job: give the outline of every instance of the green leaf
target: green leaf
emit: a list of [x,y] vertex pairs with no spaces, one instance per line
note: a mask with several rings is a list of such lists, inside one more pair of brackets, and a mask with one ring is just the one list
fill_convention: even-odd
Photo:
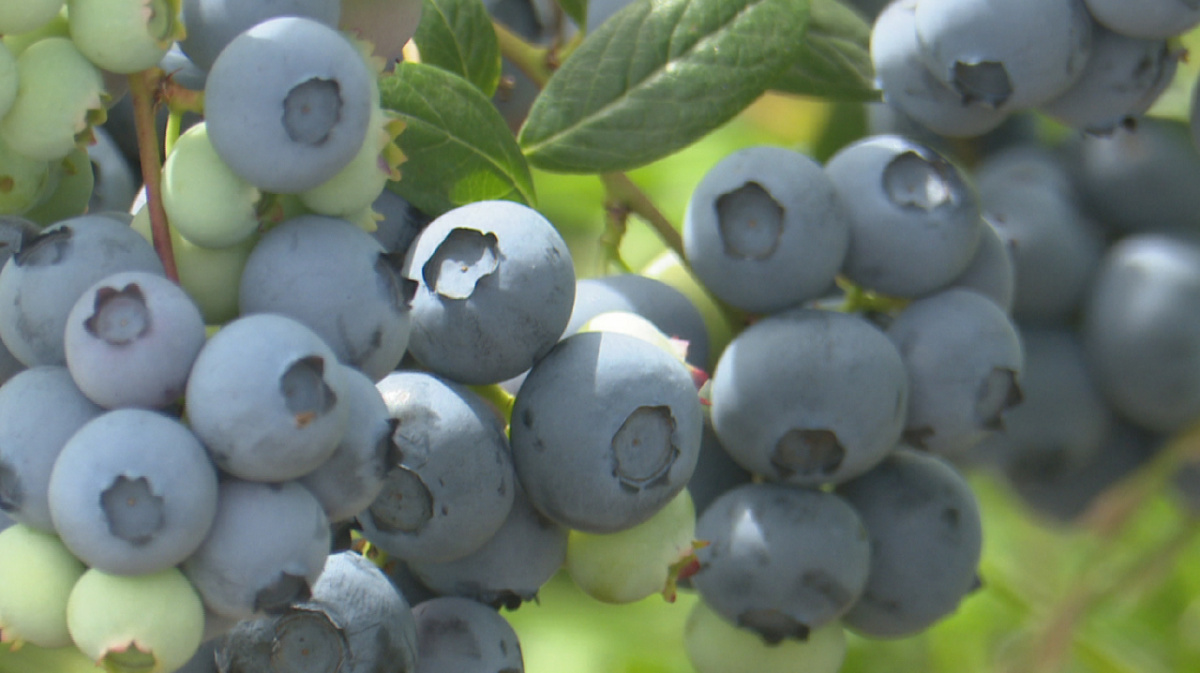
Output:
[[558,0],[559,5],[567,16],[573,20],[579,27],[586,27],[586,22],[588,6],[588,0]]
[[501,75],[501,56],[490,16],[481,0],[423,0],[421,19],[414,36],[423,63],[439,67],[459,75],[477,86],[488,96],[493,95],[499,83]]
[[399,113],[407,126],[396,140],[408,159],[400,166],[403,176],[400,180],[389,184],[389,188],[426,213],[436,216],[456,207],[480,200],[505,199],[535,206],[533,181],[526,162],[503,118],[488,98],[477,88],[461,77],[428,64],[403,62],[397,65],[395,74],[380,80],[382,105]]
[[870,26],[861,15],[838,0],[811,0],[811,16],[801,55],[774,85],[773,89],[787,93],[820,97],[843,101],[878,101],[881,95],[874,85],[873,67],[869,52]]
[[802,52],[809,0],[637,0],[597,28],[558,69],[534,104],[518,139],[532,165],[552,171],[583,173],[621,171],[647,164],[685,147],[730,120],[761,95]]

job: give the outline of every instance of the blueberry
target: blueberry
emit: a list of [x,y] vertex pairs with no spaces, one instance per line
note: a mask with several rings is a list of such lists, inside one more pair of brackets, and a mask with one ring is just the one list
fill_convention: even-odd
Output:
[[1098,229],[1081,211],[1072,191],[1050,176],[1054,172],[1044,166],[1038,169],[1027,168],[1020,162],[1012,162],[986,172],[979,182],[984,213],[1006,243],[1011,254],[1015,273],[1015,284],[1012,313],[1017,319],[1032,323],[1060,323],[1070,319],[1078,307],[1099,262],[1102,244]]
[[908,418],[904,435],[907,442],[936,454],[946,456],[964,453],[993,431],[1002,427],[1007,410],[1021,401],[1019,381],[1023,367],[1023,357],[1016,328],[1000,308],[980,294],[962,289],[952,289],[912,302],[888,327],[887,334],[898,347],[908,372],[909,391]]
[[861,520],[846,501],[831,493],[782,484],[748,484],[729,491],[715,500],[697,522],[696,537],[710,544],[696,552],[701,566],[692,581],[706,604],[727,620],[761,635],[769,643],[788,639],[805,640],[810,632],[830,623],[849,610],[866,585],[871,550]]
[[711,389],[713,426],[722,445],[738,463],[751,472],[800,485],[811,486],[840,482],[863,473],[881,460],[899,442],[907,414],[908,378],[901,355],[891,341],[878,329],[859,316],[812,309],[801,309],[765,318],[743,331],[725,350],[714,372]]
[[1048,477],[1075,469],[1091,460],[1111,428],[1113,414],[1101,394],[1086,362],[1082,343],[1075,331],[1062,327],[1037,327],[1023,326],[1019,332],[1026,361],[1021,383],[1023,401],[1006,413],[1003,426],[977,446],[977,453],[999,463],[1012,479],[1021,480],[1026,473]]
[[1061,93],[1081,75],[1091,50],[1091,19],[1081,0],[919,0],[915,12],[916,29],[926,64],[937,79],[958,93],[962,105],[975,105],[1006,111],[1038,105]]
[[330,555],[309,599],[291,606],[281,614],[240,622],[219,644],[215,653],[218,669],[224,673],[255,673],[268,670],[338,671],[342,673],[368,673],[384,669],[398,673],[410,673],[416,669],[417,641],[415,622],[409,604],[395,590],[381,570],[370,561],[353,551]]
[[179,48],[196,67],[203,71],[209,71],[223,49],[241,33],[268,19],[286,16],[306,17],[331,28],[337,28],[340,15],[340,3],[335,0],[273,0],[269,2],[245,2],[237,0],[183,0],[182,5],[187,31],[186,38],[179,43]]
[[478,549],[501,527],[513,504],[515,477],[502,424],[489,406],[472,391],[428,373],[402,371],[391,374],[377,384],[393,421],[392,450],[381,493],[359,517],[364,536],[386,552],[407,560],[446,561],[462,557]]
[[120,409],[103,414],[81,427],[64,446],[52,472],[49,487],[49,505],[55,528],[67,546],[90,566],[111,574],[131,575],[157,572],[180,563],[198,548],[212,524],[217,508],[217,473],[200,441],[181,423],[158,413],[136,409]]
[[956,610],[961,600],[977,587],[979,563],[982,549],[982,525],[978,504],[966,479],[938,457],[900,448],[870,472],[837,488],[836,493],[847,501],[862,520],[871,541],[870,572],[861,597],[843,618],[844,625],[868,637],[893,638],[917,634]]
[[481,201],[454,209],[433,220],[409,247],[402,275],[420,285],[412,299],[412,332],[409,344],[410,353],[425,367],[452,380],[469,384],[493,384],[527,371],[535,361],[545,355],[563,334],[574,300],[574,268],[568,247],[552,224],[532,208],[508,201]]
[[575,302],[571,316],[563,335],[575,334],[588,320],[602,313],[613,311],[629,311],[645,317],[667,336],[685,341],[687,346],[687,362],[702,369],[707,366],[709,351],[708,332],[699,311],[691,301],[679,291],[661,281],[635,274],[618,275],[579,280],[576,285]]
[[357,154],[365,138],[375,94],[372,74],[358,51],[338,32],[314,20],[300,17],[285,17],[266,20],[238,36],[222,51],[209,72],[205,89],[206,121],[213,146],[233,171],[262,190],[280,193],[296,193],[316,186],[334,176]]
[[713,295],[736,307],[752,312],[769,312],[791,307],[816,297],[830,289],[850,239],[846,212],[828,177],[811,157],[779,147],[760,146],[742,149],[727,156],[710,169],[693,192],[684,217],[683,234],[685,253],[696,276]]
[[568,530],[545,517],[534,508],[518,484],[512,509],[501,527],[482,547],[460,559],[438,563],[413,561],[407,565],[420,583],[437,594],[459,596],[472,599],[496,608],[505,607],[513,610],[524,602],[536,600],[538,591],[563,565],[567,548]]
[[677,358],[640,339],[619,333],[591,332],[568,336],[532,369],[521,388],[512,411],[511,437],[514,465],[534,507],[550,518],[569,528],[596,533],[615,532],[643,522],[673,499],[686,486],[698,457],[703,422],[700,402],[690,375]]
[[523,673],[524,665],[520,644],[516,634],[506,620],[491,608],[471,600],[457,597],[440,597],[413,606],[412,613],[416,621],[419,655],[416,673]]
[[1142,118],[1134,130],[1119,129],[1107,137],[1085,136],[1071,146],[1072,176],[1086,212],[1118,233],[1157,232],[1194,232],[1200,223],[1200,191],[1193,188],[1200,179],[1200,154],[1190,140],[1187,124],[1165,119]]
[[1082,75],[1070,88],[1039,107],[1041,111],[1068,125],[1094,133],[1111,133],[1117,126],[1129,126],[1152,106],[1172,81],[1182,53],[1170,46],[1165,39],[1152,40],[1130,37],[1096,26],[1093,32],[1093,49]]
[[1146,39],[1167,38],[1182,35],[1200,22],[1200,8],[1188,0],[1146,0],[1136,3],[1124,2],[1120,0],[1085,0],[1087,6],[1095,20],[1118,33]]
[[896,0],[885,7],[875,20],[870,37],[870,52],[878,84],[888,105],[927,129],[943,136],[962,137],[978,136],[1000,126],[1007,116],[1007,112],[980,105],[962,105],[962,95],[946,85],[930,72],[922,58],[921,46],[917,36],[915,18],[917,0]]
[[104,215],[88,215],[65,220],[45,229],[37,236],[25,238],[16,254],[0,271],[0,338],[17,359],[28,366],[39,364],[61,365],[66,363],[63,340],[68,314],[79,297],[94,283],[111,274],[123,271],[139,271],[162,275],[163,267],[150,244],[125,223]]
[[216,517],[208,535],[195,553],[184,561],[182,569],[201,595],[206,608],[224,617],[247,618],[283,612],[293,602],[307,600],[324,567],[331,543],[329,524],[318,500],[297,483],[265,484],[229,479],[220,484]]
[[842,269],[848,278],[861,286],[889,295],[911,297],[923,295],[943,287],[964,271],[975,252],[981,235],[980,204],[976,191],[954,164],[930,149],[900,136],[871,136],[842,149],[829,160],[825,168],[849,213],[850,245]]
[[22,371],[0,387],[0,509],[16,521],[46,531],[54,531],[48,497],[48,489],[54,464],[63,447],[75,432],[86,423],[104,412],[80,392],[65,367],[41,366]]
[[347,367],[344,372],[346,396],[343,401],[349,406],[346,430],[333,454],[316,469],[300,478],[300,483],[310,490],[321,502],[329,519],[336,522],[352,519],[372,503],[382,489],[393,445],[391,439],[393,429],[389,417],[389,412],[380,392],[369,378],[357,370]]
[[333,454],[344,432],[349,411],[344,401],[344,377],[333,353],[320,337],[298,322],[277,314],[254,314],[229,323],[208,340],[197,356],[187,383],[186,399],[189,421],[194,432],[204,441],[219,468],[245,479],[279,482],[297,478],[315,469]]
[[1200,246],[1173,237],[1144,234],[1127,238],[1110,248],[1088,296],[1083,332],[1088,365],[1105,397],[1121,415],[1140,426],[1161,433],[1182,431],[1200,415],[1200,286]]
[[162,408],[175,403],[182,397],[190,370],[205,340],[204,322],[198,307],[179,286],[164,277],[143,272],[125,272],[108,276],[84,292],[68,315],[64,343],[68,368],[77,385],[90,399],[107,408],[125,407]]
[[240,280],[239,301],[242,314],[279,313],[299,321],[321,336],[341,362],[359,369],[376,382],[398,367],[408,345],[410,333],[409,303],[416,286],[400,274],[401,261],[358,227],[339,218],[310,215],[289,219],[265,233],[248,258]]

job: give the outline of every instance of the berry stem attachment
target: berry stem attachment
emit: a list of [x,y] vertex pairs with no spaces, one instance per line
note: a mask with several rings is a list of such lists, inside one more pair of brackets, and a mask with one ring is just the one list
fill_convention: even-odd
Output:
[[149,208],[153,245],[162,263],[167,277],[178,284],[179,279],[172,248],[165,210],[163,206],[161,184],[162,163],[157,136],[154,111],[154,95],[162,72],[156,68],[129,75],[130,94],[132,99],[143,179],[147,195],[147,207]]
[[169,156],[173,150],[175,144],[181,134],[183,112],[172,109],[169,112],[164,137],[164,152],[166,156]]

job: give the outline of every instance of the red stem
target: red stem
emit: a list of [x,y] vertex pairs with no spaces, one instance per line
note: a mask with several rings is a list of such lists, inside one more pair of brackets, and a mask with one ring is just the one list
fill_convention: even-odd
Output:
[[129,79],[143,179],[147,195],[146,200],[150,216],[153,247],[163,264],[166,276],[175,282],[179,282],[165,210],[161,198],[161,182],[162,164],[155,120],[153,92],[157,84],[156,71],[148,70],[130,75]]

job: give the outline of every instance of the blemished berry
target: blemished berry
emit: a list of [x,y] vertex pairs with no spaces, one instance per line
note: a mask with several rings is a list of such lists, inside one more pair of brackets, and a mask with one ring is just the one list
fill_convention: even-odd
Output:
[[63,647],[71,644],[67,621],[67,607],[71,589],[87,568],[62,543],[54,533],[36,529],[17,523],[0,532],[0,572],[6,580],[0,584],[0,631],[5,641],[24,640],[42,647]]
[[218,154],[235,173],[264,191],[289,194],[310,189],[333,177],[356,156],[367,135],[375,91],[372,73],[355,47],[335,30],[306,17],[282,17],[261,22],[235,38],[221,52],[209,72],[205,89],[205,113],[210,139]]
[[502,615],[481,603],[458,597],[439,597],[413,606],[412,613],[416,621],[419,656],[416,673],[491,673],[496,671],[523,673],[525,665],[517,635]]
[[535,209],[510,201],[480,201],[448,211],[429,224],[408,249],[402,276],[419,284],[411,303],[412,332],[408,350],[426,368],[450,379],[467,384],[490,384],[509,379],[527,370],[556,344],[569,320],[574,299],[575,273],[570,251],[555,227]]
[[66,363],[63,338],[69,313],[77,300],[92,284],[114,273],[125,271],[138,271],[163,275],[163,266],[150,244],[123,222],[105,215],[87,215],[62,221],[45,229],[37,236],[24,238],[19,250],[0,272],[0,335],[5,345],[27,367],[40,364],[59,365]]
[[855,511],[839,495],[790,485],[764,483],[741,486],[718,497],[700,518],[696,526],[696,538],[710,543],[696,552],[701,569],[691,578],[703,601],[726,620],[759,634],[764,640],[777,643],[788,639],[805,640],[810,632],[833,622],[848,611],[861,594],[867,581],[871,555],[867,532]]
[[186,400],[189,422],[221,469],[245,479],[278,482],[290,480],[310,472],[332,455],[345,430],[349,407],[341,401],[345,393],[342,370],[330,348],[312,330],[290,318],[275,314],[255,314],[230,322],[208,340],[197,356],[187,383]]
[[711,379],[712,423],[722,445],[737,462],[752,472],[795,484],[814,487],[844,481],[866,471],[881,460],[898,443],[907,417],[908,377],[901,355],[884,333],[859,316],[812,309],[800,309],[765,318],[743,331],[725,350]]
[[99,416],[82,427],[67,442],[56,461],[49,485],[49,505],[56,530],[70,550],[90,566],[111,574],[130,575],[157,572],[180,563],[197,549],[210,529],[217,507],[217,474],[202,444],[182,423],[158,413],[139,409],[119,409]]
[[978,105],[993,109],[1008,111],[1039,105],[1066,90],[1082,73],[1091,50],[1091,20],[1082,0],[919,0],[915,12],[916,29],[926,64],[932,74],[946,86],[957,92],[963,105]]
[[872,471],[837,488],[836,493],[853,507],[870,537],[870,570],[863,594],[842,618],[844,625],[868,637],[893,638],[919,633],[955,610],[964,597],[978,587],[978,569],[982,548],[982,525],[978,504],[968,482],[947,463],[933,455],[899,448]]
[[700,401],[689,373],[678,358],[636,337],[610,332],[587,332],[568,337],[537,363],[522,385],[512,412],[511,436],[514,466],[531,502],[545,515],[569,528],[595,533],[613,533],[641,523],[667,504],[686,486],[698,458],[703,421]]
[[148,673],[169,673],[183,667],[199,648],[204,628],[204,610],[200,598],[183,573],[172,567],[158,572],[132,576],[109,575],[93,567],[83,574],[72,590],[67,608],[67,621],[73,643],[90,659],[110,670],[136,670]]
[[204,71],[210,70],[222,50],[241,33],[266,20],[286,16],[306,17],[331,28],[337,27],[340,14],[337,0],[274,0],[270,2],[245,2],[237,0],[183,0],[182,4],[187,30],[186,38],[179,43],[182,51],[195,66]]
[[183,26],[179,16],[180,0],[68,0],[67,7],[72,41],[88,59],[104,70],[120,74],[130,74],[156,66],[173,43],[184,35]]
[[266,484],[230,479],[220,484],[217,513],[209,533],[197,551],[182,564],[182,569],[201,596],[207,609],[220,616],[241,619],[280,613],[294,602],[308,599],[323,569],[331,544],[330,526],[319,501],[298,483]]
[[191,367],[206,339],[203,318],[197,306],[179,286],[164,277],[143,272],[123,272],[106,277],[83,293],[69,314],[64,335],[64,347],[68,369],[81,391],[96,403],[106,408],[135,407],[154,409],[167,407],[182,398]]
[[738,308],[754,312],[769,312],[788,308],[817,297],[831,288],[850,240],[847,214],[830,180],[815,160],[797,152],[774,146],[756,146],[731,153],[709,170],[691,195],[684,218],[683,241],[687,258],[696,276],[713,295]]
[[871,136],[843,148],[827,162],[825,169],[846,208],[850,225],[850,243],[842,269],[848,278],[863,287],[891,296],[914,297],[927,294],[946,285],[965,270],[977,248],[982,226],[979,197],[971,184],[953,163],[929,148],[900,136]]
[[402,559],[437,562],[461,558],[482,546],[504,523],[514,500],[515,477],[503,426],[491,408],[480,397],[463,386],[424,372],[397,371],[377,383],[395,427],[390,438],[395,447],[389,456],[383,488],[375,500],[358,518],[365,537],[383,550]]

